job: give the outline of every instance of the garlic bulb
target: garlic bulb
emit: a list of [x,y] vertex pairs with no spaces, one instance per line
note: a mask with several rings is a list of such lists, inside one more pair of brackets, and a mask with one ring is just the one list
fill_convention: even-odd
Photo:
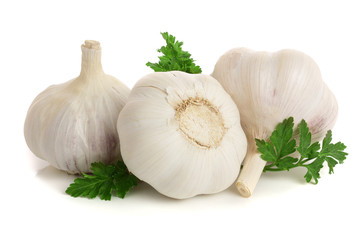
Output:
[[232,97],[237,105],[241,116],[241,124],[248,138],[248,151],[244,161],[244,165],[237,182],[237,188],[243,196],[250,197],[258,181],[266,162],[261,159],[256,148],[254,138],[267,139],[278,123],[293,115],[295,125],[303,119],[308,123],[309,128],[313,135],[313,140],[317,140],[325,135],[327,130],[331,129],[335,123],[338,109],[335,97],[323,81],[318,66],[309,56],[294,50],[283,50],[273,53],[252,51],[244,48],[231,49],[221,57],[216,64],[212,76],[217,79]]
[[245,155],[247,146],[246,137],[241,127],[239,113],[235,104],[230,97],[216,80],[210,76],[201,74],[190,74],[176,71],[152,73],[142,78],[135,86],[131,92],[126,105],[120,114],[117,125],[121,144],[121,151],[123,159],[129,170],[137,177],[153,186],[157,191],[169,197],[180,199],[188,198],[200,194],[209,194],[219,192],[227,188],[235,181],[240,169],[241,163]]
[[123,107],[130,92],[129,88],[115,78],[104,73],[101,64],[101,49],[98,41],[85,41],[85,44],[81,46],[82,56],[81,72],[78,77],[62,84],[50,86],[35,98],[28,111],[25,122],[24,133],[27,144],[32,152],[38,157],[47,161],[56,168],[75,174],[89,171],[91,163],[98,161],[108,163],[116,160],[120,157],[119,140],[116,128],[116,124],[119,113]]

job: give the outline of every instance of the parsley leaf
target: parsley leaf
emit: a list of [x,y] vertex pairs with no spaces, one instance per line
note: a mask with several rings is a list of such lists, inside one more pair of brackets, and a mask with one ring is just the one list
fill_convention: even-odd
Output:
[[164,55],[159,57],[159,63],[153,63],[149,62],[145,64],[156,72],[179,71],[190,73],[201,73],[202,71],[199,66],[195,65],[194,61],[191,57],[191,54],[186,51],[183,51],[182,48],[183,42],[176,41],[175,36],[171,35],[166,32],[160,33],[166,42],[166,46],[162,46],[160,49],[156,50]]
[[303,165],[307,168],[307,171],[304,177],[307,182],[310,182],[312,178],[313,179],[314,179],[316,185],[318,182],[319,177],[320,179],[320,170],[323,166],[324,159],[320,158],[317,159],[311,163],[307,165]]
[[288,155],[296,151],[295,147],[296,143],[295,139],[291,139],[293,134],[293,125],[294,127],[293,118],[291,117],[287,119],[286,119],[281,123],[283,124],[278,124],[276,128],[270,137],[271,142],[274,146],[277,154],[277,160],[279,160],[283,157]]
[[337,163],[338,163],[342,164],[346,158],[347,153],[343,151],[346,147],[343,143],[339,142],[338,141],[335,145],[331,143],[332,139],[332,132],[328,131],[323,141],[323,147],[319,155],[321,157],[328,163],[329,169],[329,174],[334,173],[333,169]]
[[287,155],[294,153],[296,150],[296,140],[292,139],[294,122],[292,116],[291,118],[286,119],[280,124],[278,124],[273,132],[270,137],[270,141],[267,142],[264,140],[255,139],[258,149],[258,151],[262,154],[261,157],[264,160],[268,162],[272,162],[271,166],[276,166],[281,169],[288,170],[292,168],[297,159],[296,159]]
[[[297,127],[297,132],[299,135],[299,143],[296,148],[296,141],[293,135],[294,118],[290,117],[277,125],[270,137],[269,141],[255,139],[258,151],[261,153],[261,158],[269,163],[267,166],[265,166],[263,171],[282,171],[297,167],[305,167],[307,171],[304,177],[307,182],[309,182],[313,179],[316,185],[320,176],[320,170],[326,161],[328,165],[330,174],[334,173],[334,168],[338,163],[342,164],[349,153],[344,152],[346,147],[342,142],[332,143],[332,132],[329,130],[323,140],[321,147],[319,142],[315,142],[311,144],[311,134],[305,120],[302,120]],[[288,156],[296,151],[297,150],[300,156],[299,158],[295,158],[292,156]]]
[[117,164],[113,164],[107,165],[101,162],[96,162],[91,164],[91,168],[92,174],[88,174],[82,173],[83,178],[76,178],[72,184],[67,188],[66,193],[74,197],[83,197],[94,198],[98,196],[103,200],[110,200],[114,192],[119,198],[124,198],[126,194],[130,189],[138,184],[138,180],[133,174],[129,173],[125,165],[122,161],[118,161]]
[[297,150],[301,156],[301,157],[306,158],[312,159],[318,156],[318,150],[320,149],[320,145],[319,142],[316,142],[311,145],[311,132],[309,132],[309,129],[305,120],[302,120],[298,126],[299,134],[299,145],[297,149]]
[[262,159],[268,162],[276,162],[277,160],[277,155],[273,145],[271,142],[267,142],[264,140],[255,139],[258,150],[262,155],[261,156]]

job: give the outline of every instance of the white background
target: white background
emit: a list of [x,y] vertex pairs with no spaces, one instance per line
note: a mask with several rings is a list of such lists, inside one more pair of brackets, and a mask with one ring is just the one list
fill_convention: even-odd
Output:
[[[358,154],[359,144],[360,10],[355,1],[194,1],[88,1],[62,1],[56,3],[49,1],[0,1],[0,54],[1,106],[0,143],[1,149],[0,182],[1,201],[0,210],[0,239],[161,239],[253,239],[263,237],[267,239],[359,239],[359,163]],[[305,169],[298,169],[283,173],[267,173],[262,176],[253,196],[247,200],[239,196],[234,186],[217,195],[201,196],[182,201],[169,199],[159,194],[143,182],[124,199],[114,198],[110,202],[71,197],[63,193],[74,178],[49,166],[30,152],[23,138],[23,125],[27,110],[35,96],[50,85],[64,82],[77,76],[80,71],[81,45],[86,38],[100,41],[103,49],[103,67],[105,72],[116,77],[131,87],[144,75],[153,71],[145,66],[146,61],[157,61],[157,50],[164,43],[160,35],[161,31],[168,31],[184,43],[183,48],[191,53],[206,74],[210,74],[218,58],[226,51],[235,47],[247,47],[256,50],[275,51],[284,48],[298,49],[313,57],[320,67],[324,80],[336,95],[339,105],[339,114],[337,123],[333,130],[334,140],[344,142],[350,155],[344,164],[336,166],[334,175],[329,175],[324,168],[318,185],[306,184],[303,178]]]

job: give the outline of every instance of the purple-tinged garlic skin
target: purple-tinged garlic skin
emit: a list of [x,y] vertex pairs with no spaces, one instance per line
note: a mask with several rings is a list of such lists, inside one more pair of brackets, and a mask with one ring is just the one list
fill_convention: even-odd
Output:
[[312,58],[301,52],[293,50],[282,50],[274,53],[253,51],[245,48],[235,48],[222,55],[216,64],[212,76],[220,82],[236,103],[240,113],[242,127],[248,139],[248,150],[237,185],[241,194],[246,197],[250,196],[260,176],[265,163],[260,157],[257,151],[254,138],[268,139],[278,123],[291,116],[294,117],[295,127],[303,118],[307,122],[314,141],[320,139],[325,136],[326,132],[334,126],[337,117],[338,107],[335,97],[322,79],[319,68]]
[[80,76],[62,84],[50,86],[36,97],[30,107],[27,114],[24,127],[24,133],[27,144],[32,152],[38,157],[49,162],[53,166],[72,174],[78,174],[82,172],[90,172],[91,163],[100,161],[106,163],[114,162],[120,158],[120,152],[119,139],[116,127],[117,118],[131,90],[115,78],[104,73],[101,64],[101,51],[100,44],[95,41],[86,41],[82,48],[82,63]]

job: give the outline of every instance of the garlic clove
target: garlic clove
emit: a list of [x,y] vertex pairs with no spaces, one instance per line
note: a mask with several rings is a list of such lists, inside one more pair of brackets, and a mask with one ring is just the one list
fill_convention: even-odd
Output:
[[62,84],[50,86],[36,97],[30,107],[27,114],[24,127],[25,140],[31,151],[38,157],[47,161],[56,168],[75,174],[83,172],[89,172],[91,163],[99,161],[106,163],[113,162],[120,158],[119,143],[116,127],[116,123],[119,113],[123,107],[130,92],[129,88],[113,77],[104,73],[101,64],[101,48],[99,42],[90,40],[85,42],[81,47],[82,53],[81,73],[78,77]]
[[296,126],[303,118],[307,122],[313,137],[313,141],[317,141],[325,135],[327,130],[331,129],[336,121],[338,106],[334,96],[322,79],[320,71],[313,59],[301,52],[293,50],[282,50],[274,53],[253,51],[245,48],[237,48],[229,51],[220,57],[215,66],[212,76],[217,79],[234,100],[239,110],[241,118],[241,124],[246,134],[248,141],[248,149],[237,184],[238,188],[242,196],[249,197],[252,193],[258,181],[266,162],[261,159],[257,151],[254,138],[267,139],[277,124],[292,115]]
[[169,197],[180,199],[188,198],[200,194],[209,194],[219,192],[230,186],[235,180],[238,174],[241,163],[245,155],[247,144],[244,133],[240,125],[239,114],[235,104],[230,97],[216,80],[209,76],[200,74],[189,74],[182,72],[173,71],[150,74],[140,79],[131,92],[127,104],[120,113],[117,125],[121,143],[121,152],[125,163],[130,171],[140,179],[148,183],[161,193]]

